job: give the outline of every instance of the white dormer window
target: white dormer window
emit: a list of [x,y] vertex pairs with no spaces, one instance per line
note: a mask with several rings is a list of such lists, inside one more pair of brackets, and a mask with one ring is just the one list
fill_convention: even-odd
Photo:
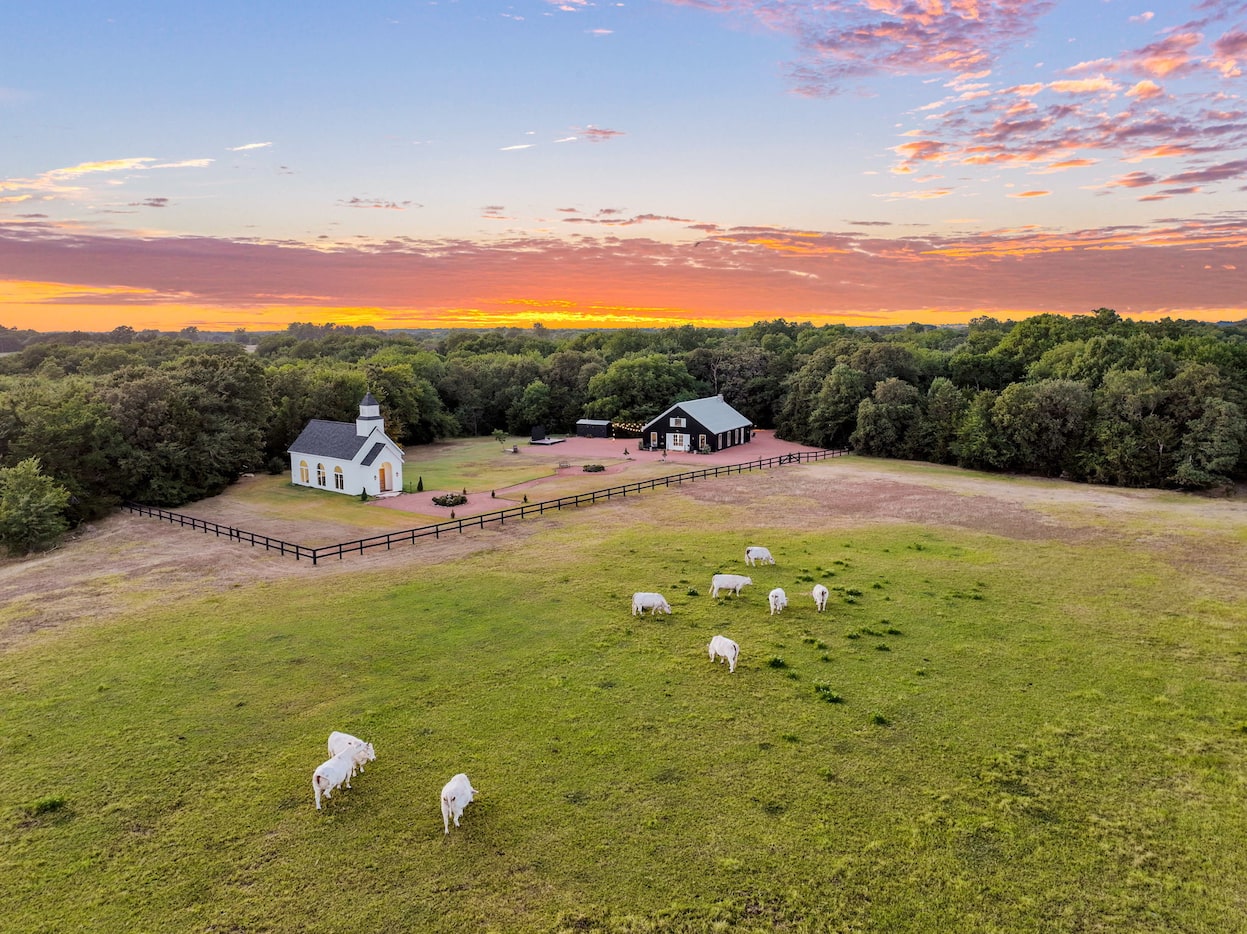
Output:
[[675,428],[682,428],[686,427],[686,419],[682,417],[672,417],[670,420],[670,427]]

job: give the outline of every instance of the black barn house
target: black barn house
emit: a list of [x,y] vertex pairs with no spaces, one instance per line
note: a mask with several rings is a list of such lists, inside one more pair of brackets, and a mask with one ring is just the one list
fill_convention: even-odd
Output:
[[643,427],[641,436],[644,446],[651,450],[662,450],[687,452],[705,450],[715,452],[751,441],[751,421],[731,407],[720,395],[675,404]]

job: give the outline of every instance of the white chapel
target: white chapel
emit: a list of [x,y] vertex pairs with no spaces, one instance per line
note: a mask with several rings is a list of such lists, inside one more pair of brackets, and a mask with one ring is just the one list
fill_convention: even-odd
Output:
[[384,423],[377,401],[369,391],[360,403],[359,416],[354,423],[312,419],[289,448],[292,483],[357,496],[362,492],[372,495],[402,490],[403,450],[384,433]]

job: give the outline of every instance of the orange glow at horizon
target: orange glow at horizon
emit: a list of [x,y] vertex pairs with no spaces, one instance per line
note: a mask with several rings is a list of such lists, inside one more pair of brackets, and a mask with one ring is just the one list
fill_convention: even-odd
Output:
[[[1050,308],[994,307],[951,308],[934,306],[814,312],[795,312],[779,308],[720,310],[585,303],[563,298],[507,298],[488,303],[486,307],[450,307],[427,309],[284,304],[225,306],[171,302],[108,302],[107,295],[134,296],[150,295],[149,290],[121,288],[87,288],[47,282],[0,281],[0,325],[21,330],[107,332],[123,325],[139,330],[177,331],[192,325],[202,331],[282,331],[291,323],[370,325],[382,330],[531,328],[537,322],[550,329],[661,328],[689,325],[713,328],[736,328],[778,318],[823,325],[873,326],[916,322],[932,325],[966,324],[978,316],[1017,320],[1054,311]],[[1123,315],[1144,321],[1168,317],[1213,321],[1247,319],[1247,307],[1206,309],[1171,308]],[[1069,250],[1073,243],[997,252],[989,255],[1011,255],[1054,249]],[[62,301],[66,296],[79,297],[96,294],[100,301]],[[969,249],[943,254],[960,257],[985,254]],[[1104,243],[1098,249],[1120,249],[1123,245]],[[1086,313],[1083,309],[1057,313]]]

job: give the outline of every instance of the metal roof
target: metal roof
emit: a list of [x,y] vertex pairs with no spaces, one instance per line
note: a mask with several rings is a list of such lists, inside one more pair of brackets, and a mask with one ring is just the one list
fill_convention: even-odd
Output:
[[644,426],[643,431],[648,431],[652,425],[662,420],[674,410],[679,409],[703,426],[709,432],[716,434],[744,427],[750,427],[752,422],[725,402],[721,396],[714,396],[676,403]]

